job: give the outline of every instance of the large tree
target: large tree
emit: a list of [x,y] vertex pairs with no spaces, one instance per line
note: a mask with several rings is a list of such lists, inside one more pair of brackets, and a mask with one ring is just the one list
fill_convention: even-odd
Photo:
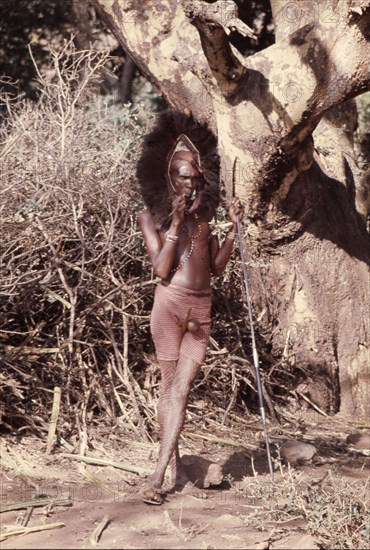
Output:
[[245,200],[248,222],[244,227],[247,252],[255,261],[249,274],[255,313],[261,331],[270,330],[272,350],[294,361],[298,370],[306,376],[302,391],[328,413],[356,414],[359,418],[368,415],[369,253],[366,220],[368,212],[368,177],[357,166],[353,146],[356,112],[352,98],[370,88],[370,0],[270,0],[275,29],[275,43],[249,57],[231,44],[230,35],[252,36],[252,30],[238,16],[237,1],[208,2],[193,0],[91,0],[102,17],[145,75],[157,86],[169,104],[208,123],[218,135],[223,179],[228,194],[235,192]]

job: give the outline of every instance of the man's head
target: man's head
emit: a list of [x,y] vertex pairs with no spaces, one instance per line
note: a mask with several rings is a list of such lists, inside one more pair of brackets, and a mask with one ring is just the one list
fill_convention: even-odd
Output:
[[175,195],[184,195],[189,203],[193,201],[201,188],[201,182],[202,180],[199,167],[194,156],[190,151],[185,150],[181,150],[174,153],[169,168],[169,178],[171,187]]

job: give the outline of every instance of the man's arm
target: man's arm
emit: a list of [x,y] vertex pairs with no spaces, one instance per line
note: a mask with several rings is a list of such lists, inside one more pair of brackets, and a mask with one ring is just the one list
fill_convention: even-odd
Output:
[[217,237],[212,237],[210,243],[210,254],[211,270],[214,275],[217,276],[221,275],[225,268],[230,258],[233,248],[234,241],[238,231],[237,221],[238,215],[241,220],[244,215],[244,209],[238,197],[235,197],[232,202],[229,208],[229,216],[233,226],[226,236],[221,248],[220,246]]
[[184,219],[185,201],[184,197],[177,197],[173,202],[174,211],[170,227],[164,245],[162,242],[158,230],[149,210],[145,210],[138,215],[138,222],[143,236],[147,251],[155,272],[159,277],[164,278],[168,276],[172,267],[175,258],[179,235],[180,227]]

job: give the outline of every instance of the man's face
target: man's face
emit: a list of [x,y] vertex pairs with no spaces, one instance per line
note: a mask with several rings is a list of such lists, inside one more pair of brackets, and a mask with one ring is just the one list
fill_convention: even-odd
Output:
[[181,152],[175,154],[172,161],[170,169],[170,177],[173,188],[176,195],[184,195],[188,202],[194,200],[196,193],[200,185],[200,174],[193,156],[190,152],[181,151]]

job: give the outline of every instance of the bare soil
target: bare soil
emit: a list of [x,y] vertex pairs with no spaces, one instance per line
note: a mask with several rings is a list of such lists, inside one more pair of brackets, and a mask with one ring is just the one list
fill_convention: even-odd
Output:
[[[24,502],[37,498],[63,498],[71,500],[69,505],[50,504],[33,509],[27,524],[28,528],[61,522],[61,526],[53,529],[10,536],[0,544],[3,549],[86,549],[95,548],[120,549],[176,549],[185,548],[276,549],[325,548],[319,535],[314,533],[308,515],[289,513],[289,492],[294,487],[287,482],[285,493],[281,491],[282,480],[295,479],[298,500],[300,487],[322,483],[329,476],[334,484],[338,481],[363,484],[366,494],[366,480],[369,474],[369,458],[345,445],[345,437],[355,426],[347,426],[346,431],[331,420],[319,427],[311,424],[311,430],[291,435],[316,445],[319,452],[315,464],[293,467],[279,465],[274,476],[276,490],[272,490],[265,450],[255,445],[261,434],[245,427],[232,434],[229,429],[206,431],[198,428],[181,438],[181,452],[189,473],[195,478],[209,460],[221,465],[224,478],[221,485],[198,490],[195,494],[170,493],[161,507],[144,504],[140,497],[140,490],[154,466],[158,448],[158,443],[137,441],[118,428],[98,427],[90,431],[87,455],[143,468],[144,475],[140,475],[108,466],[89,465],[63,456],[68,450],[58,445],[53,454],[45,455],[46,442],[33,436],[4,436],[2,442],[1,507],[11,503]],[[8,533],[10,526],[21,525],[28,511],[24,509],[6,511],[1,514],[1,533]],[[104,518],[106,527],[94,543],[93,532]],[[253,484],[261,489],[261,495],[255,490],[252,497],[248,487]],[[285,513],[279,516],[270,512],[274,507]],[[201,438],[210,436],[216,439],[212,442]],[[74,446],[78,454],[77,442],[70,441]],[[272,427],[272,440],[277,435]]]

